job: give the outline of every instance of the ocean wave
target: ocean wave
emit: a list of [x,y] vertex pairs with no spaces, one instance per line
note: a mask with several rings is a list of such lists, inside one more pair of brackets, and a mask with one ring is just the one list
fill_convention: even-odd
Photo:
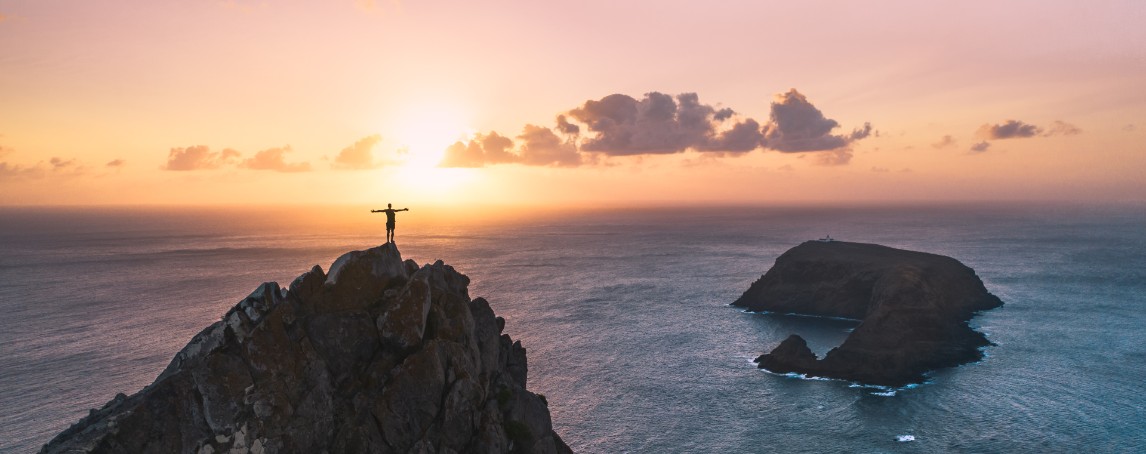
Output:
[[[759,368],[759,370],[771,375],[788,378],[811,381],[835,381],[848,383],[848,387],[869,390],[871,395],[885,397],[892,397],[897,396],[898,392],[910,390],[926,384],[932,384],[930,372],[924,374],[924,381],[920,383],[912,383],[897,387],[861,383],[844,379],[815,376],[810,376],[806,374],[794,372],[790,372],[782,373],[769,370],[765,368]],[[751,359],[751,363],[756,364],[755,359]]]
[[771,375],[789,378],[812,381],[844,381],[842,380],[824,377],[812,376],[795,372],[779,373],[761,367],[759,370]]
[[[859,388],[867,390],[871,390],[870,395],[884,397],[894,397],[901,391],[905,391],[919,387],[921,383],[913,383],[898,387],[894,387],[879,385],[873,385],[853,382],[849,387],[854,388]],[[931,381],[927,380],[923,384],[929,383]]]
[[[888,397],[894,397],[901,391],[913,389],[921,385],[920,383],[913,383],[898,387],[893,387],[878,385],[866,384],[843,379],[815,376],[794,372],[780,373],[769,370],[765,368],[758,369],[770,375],[809,381],[828,381],[847,382],[849,388],[858,388],[866,390],[871,390],[870,394],[875,396]],[[929,379],[922,384],[930,383]]]

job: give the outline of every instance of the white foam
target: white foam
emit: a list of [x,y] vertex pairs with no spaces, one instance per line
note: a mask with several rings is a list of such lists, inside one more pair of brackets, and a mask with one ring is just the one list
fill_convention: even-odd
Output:
[[870,394],[875,396],[888,397],[892,397],[896,396],[898,392],[916,388],[920,386],[920,383],[913,383],[898,387],[894,387],[878,385],[865,384],[856,382],[852,382],[849,386],[849,388],[858,388],[867,390],[871,390]]
[[796,379],[814,381],[839,381],[836,379],[824,377],[813,376],[809,376],[805,374],[795,372],[781,373],[774,372],[767,369],[761,368],[760,370],[772,375],[782,376],[783,377]]
[[909,434],[904,434],[906,435],[897,435],[896,437],[896,441],[901,442],[908,442],[915,441],[915,437],[914,436]]
[[923,384],[928,384],[931,380],[926,380],[922,383],[913,383],[898,387],[893,387],[878,385],[865,384],[842,379],[824,377],[812,376],[795,372],[781,373],[774,372],[765,368],[757,368],[763,372],[772,375],[789,378],[812,381],[849,381],[848,388],[860,388],[874,391],[869,394],[884,397],[892,397],[897,396],[897,392],[916,388]]

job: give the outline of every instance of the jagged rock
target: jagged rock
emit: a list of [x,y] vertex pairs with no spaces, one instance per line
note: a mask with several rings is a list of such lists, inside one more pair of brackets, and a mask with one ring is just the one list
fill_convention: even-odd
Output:
[[431,306],[431,290],[429,285],[426,281],[426,273],[415,273],[400,294],[396,296],[386,309],[377,319],[377,329],[383,341],[394,344],[404,350],[416,348],[421,342]]
[[273,282],[261,285],[213,324],[192,338],[153,383],[131,397],[121,394],[53,439],[40,452],[268,453],[331,452],[469,452],[562,453],[571,451],[553,430],[546,401],[525,389],[527,367],[524,347],[501,332],[505,321],[495,315],[484,298],[469,300],[468,278],[440,261],[423,267],[402,258],[392,243],[368,250],[350,252],[337,259],[327,275],[317,266],[295,279],[286,291]]
[[988,292],[973,270],[949,257],[870,244],[830,241],[809,241],[795,247],[781,255],[771,269],[751,286],[733,305],[759,311],[851,318],[862,321],[840,346],[829,351],[822,360],[817,360],[799,336],[791,336],[771,352],[756,359],[759,366],[775,372],[796,372],[815,376],[844,379],[870,384],[896,386],[922,381],[924,372],[982,359],[981,347],[990,345],[984,335],[971,329],[966,323],[976,312],[1001,306],[1003,302]]
[[768,354],[758,357],[756,361],[760,367],[779,373],[795,372],[812,368],[817,360],[816,356],[810,349],[804,339],[797,335],[791,335]]

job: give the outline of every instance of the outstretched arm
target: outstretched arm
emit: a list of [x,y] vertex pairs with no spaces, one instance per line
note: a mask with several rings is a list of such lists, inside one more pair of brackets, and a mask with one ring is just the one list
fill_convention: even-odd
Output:
[[409,211],[409,209],[408,208],[404,208],[399,211]]

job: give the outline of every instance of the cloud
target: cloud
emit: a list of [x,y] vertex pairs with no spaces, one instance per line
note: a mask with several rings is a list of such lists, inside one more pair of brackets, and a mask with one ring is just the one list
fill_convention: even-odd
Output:
[[76,168],[77,164],[75,159],[65,159],[57,157],[52,157],[49,161],[52,171],[59,171],[66,170],[72,168]]
[[[227,166],[236,165],[241,168],[256,170],[271,170],[281,172],[302,172],[311,170],[310,163],[287,163],[284,159],[284,153],[292,151],[290,147],[272,148],[257,152],[254,157],[240,161],[241,152],[228,148],[224,149],[220,152],[212,152],[207,145],[199,145],[182,148],[170,148],[167,164],[161,169],[177,171],[186,171],[218,169]],[[118,168],[123,166],[127,163],[121,159],[116,159],[107,163],[105,167]]]
[[375,134],[361,139],[340,151],[336,157],[333,165],[336,169],[359,170],[372,169],[381,167],[391,163],[381,160],[375,160],[372,151],[373,147],[382,140],[380,135]]
[[562,139],[552,129],[527,123],[521,134],[517,136],[521,146],[515,150],[513,141],[495,132],[483,135],[478,134],[468,141],[459,141],[447,148],[445,156],[439,167],[480,167],[492,164],[517,163],[534,166],[563,166],[568,167],[581,165],[584,161],[573,139]]
[[832,135],[832,131],[840,126],[837,121],[828,118],[795,89],[791,89],[787,93],[779,94],[771,104],[770,123],[763,127],[762,145],[767,148],[783,152],[799,152],[832,150],[844,148],[854,141],[865,138],[871,133],[872,129],[869,123],[847,135]]
[[[852,133],[848,136],[851,141],[860,140],[866,138],[872,134],[873,128],[869,122],[865,122],[863,127],[861,128],[854,129]],[[876,136],[878,137],[878,132],[876,132]]]
[[311,167],[310,163],[305,162],[295,163],[287,163],[284,159],[284,154],[293,150],[289,145],[279,148],[271,148],[257,152],[255,156],[244,161],[241,165],[241,167],[254,170],[269,170],[287,173],[303,172],[310,171]]
[[991,145],[991,144],[984,140],[980,142],[974,144],[970,147],[970,151],[975,153],[979,153],[987,151]]
[[105,164],[106,167],[117,168],[119,168],[125,166],[126,162],[125,160],[121,159],[115,159]]
[[847,165],[853,157],[853,154],[851,150],[846,148],[839,148],[831,150],[814,153],[815,159],[815,164],[822,166],[838,166]]
[[481,167],[488,164],[510,163],[518,161],[518,156],[510,152],[514,145],[512,140],[492,131],[487,135],[477,134],[474,138],[467,141],[459,141],[448,147],[442,162],[438,166],[445,167]]
[[1016,120],[1008,120],[1001,124],[984,124],[978,129],[977,134],[980,138],[991,140],[1034,137],[1042,132],[1042,129],[1034,125],[1029,124]]
[[520,152],[521,162],[528,165],[551,166],[578,166],[583,162],[574,143],[564,141],[551,130],[545,127],[528,124],[517,138],[522,141]]
[[[675,97],[657,92],[648,92],[640,100],[621,94],[613,94],[597,100],[588,100],[582,106],[566,112],[570,117],[586,125],[592,135],[583,139],[579,146],[581,151],[602,153],[614,156],[679,153],[689,149],[700,151],[745,152],[758,148],[760,135],[757,122],[750,119],[723,127],[735,114],[729,109],[718,110],[711,106],[700,103],[696,93],[683,93]],[[558,120],[558,129],[563,132],[571,131],[562,115]]]
[[762,138],[761,127],[757,121],[750,118],[741,122],[737,122],[729,129],[717,134],[706,143],[699,146],[699,149],[703,151],[721,151],[735,153],[751,151],[759,147]]
[[0,162],[0,177],[10,178],[19,177],[31,177],[44,176],[45,170],[42,165],[38,168],[34,167],[27,167],[16,164],[11,164],[7,162]]
[[[1080,128],[1072,124],[1057,119],[1046,129],[1017,120],[1007,120],[1000,124],[982,124],[976,132],[976,136],[984,140],[994,140],[1018,138],[1028,138],[1038,136],[1048,137],[1059,135],[1076,135],[1083,132]],[[986,149],[982,142],[971,147],[973,151],[982,151]]]
[[40,176],[43,174],[43,170],[30,167],[26,167],[15,164],[10,164],[7,162],[0,162],[0,177],[8,178],[21,177],[29,177]]
[[220,152],[211,152],[207,146],[201,145],[182,148],[170,148],[167,164],[162,169],[176,171],[186,171],[212,169],[216,169],[238,160],[240,153],[235,150],[227,148]]
[[557,125],[556,129],[560,132],[567,135],[576,135],[580,133],[580,128],[579,126],[568,121],[565,115],[558,115],[556,121],[557,121]]
[[32,166],[24,166],[17,164],[13,164],[6,162],[0,162],[0,177],[11,178],[15,177],[44,178],[54,176],[76,176],[83,175],[88,170],[76,159],[68,159],[57,157],[52,157],[47,161],[40,161]]
[[868,122],[846,134],[831,134],[840,124],[827,118],[800,93],[793,89],[778,96],[771,106],[771,122],[763,125],[755,119],[739,116],[734,110],[701,103],[696,93],[685,93],[674,96],[651,91],[639,99],[623,94],[612,94],[596,100],[587,100],[580,106],[557,116],[554,128],[528,124],[517,138],[517,143],[495,132],[456,142],[448,147],[440,167],[480,167],[493,164],[514,163],[527,165],[572,166],[597,163],[606,156],[635,156],[680,153],[689,150],[715,156],[743,154],[763,147],[785,152],[810,152],[833,151],[816,158],[823,165],[846,165],[854,155],[849,145],[877,133]]
[[1065,135],[1075,135],[1079,134],[1083,131],[1075,125],[1064,122],[1060,120],[1056,120],[1047,130],[1044,136]]
[[1127,124],[1120,128],[1124,131],[1128,132],[1132,132],[1136,130],[1136,126],[1133,124]]
[[958,142],[950,135],[944,135],[939,141],[930,145],[934,148],[939,149],[946,148],[951,146],[955,146]]

